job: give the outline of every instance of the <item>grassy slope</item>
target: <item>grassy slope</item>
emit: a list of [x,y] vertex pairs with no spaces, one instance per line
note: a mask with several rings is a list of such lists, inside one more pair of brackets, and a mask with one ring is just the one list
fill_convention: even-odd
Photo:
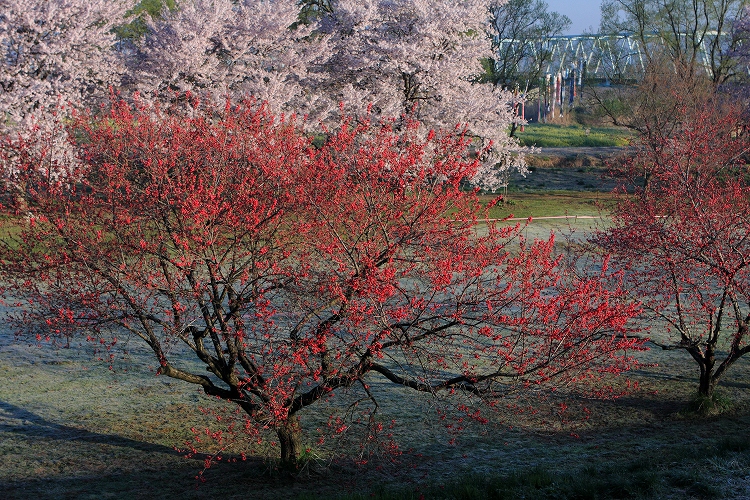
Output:
[[[501,202],[491,208],[489,214],[490,218],[499,218],[512,217],[516,218],[570,216],[570,217],[581,216],[598,217],[606,214],[607,205],[612,202],[613,196],[607,193],[576,191],[548,191],[546,192],[512,192],[503,199],[508,200]],[[486,196],[483,200],[488,201],[494,197]]]
[[568,125],[534,123],[524,126],[524,132],[517,131],[517,136],[522,145],[542,147],[590,147],[625,146],[630,142],[631,133],[627,130],[608,127],[586,127],[578,124]]

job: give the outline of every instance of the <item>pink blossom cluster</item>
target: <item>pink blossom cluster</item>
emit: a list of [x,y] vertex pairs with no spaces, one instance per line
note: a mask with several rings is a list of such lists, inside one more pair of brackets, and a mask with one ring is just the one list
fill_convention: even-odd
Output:
[[307,131],[319,132],[322,126],[338,123],[342,114],[385,119],[410,115],[424,125],[422,133],[466,126],[476,142],[477,150],[486,151],[474,182],[491,191],[503,185],[510,169],[525,171],[524,150],[506,132],[513,118],[513,95],[490,84],[474,83],[481,70],[480,59],[491,56],[489,7],[481,0],[446,1],[442,0],[335,0],[318,16],[302,18],[297,0],[182,0],[156,17],[143,16],[147,32],[138,39],[118,39],[114,29],[130,22],[137,0],[0,0],[0,88],[0,109],[3,113],[0,130],[27,129],[32,121],[45,128],[60,104],[90,107],[106,100],[111,89],[126,96],[138,91],[145,100],[173,101],[184,93],[236,99],[251,96],[267,103],[272,113],[304,115]]

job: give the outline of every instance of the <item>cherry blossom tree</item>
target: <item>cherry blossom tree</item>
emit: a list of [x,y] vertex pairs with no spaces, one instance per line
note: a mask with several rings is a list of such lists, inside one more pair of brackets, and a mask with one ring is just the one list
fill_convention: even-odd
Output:
[[304,102],[316,101],[311,69],[326,47],[324,37],[311,37],[312,25],[297,22],[301,10],[295,0],[277,0],[271,1],[245,0],[238,2],[230,0],[184,0],[178,2],[175,9],[164,9],[159,17],[148,20],[146,33],[129,65],[136,87],[145,97],[156,96],[163,100],[188,91],[198,94],[210,93],[217,97],[250,95],[267,102],[274,112],[291,112],[304,111]]
[[[554,255],[554,241],[525,241],[518,227],[479,223],[485,213],[474,192],[460,189],[462,179],[472,176],[479,163],[464,129],[419,135],[419,124],[350,120],[329,131],[324,144],[315,146],[295,121],[275,119],[263,104],[248,101],[219,107],[192,102],[190,114],[115,101],[108,113],[75,115],[68,128],[79,162],[48,161],[39,145],[5,142],[16,180],[23,179],[28,210],[21,218],[4,209],[13,224],[3,225],[1,280],[18,303],[17,321],[25,334],[56,340],[80,335],[112,352],[123,343],[140,342],[154,354],[160,374],[193,384],[238,408],[233,432],[255,440],[270,432],[279,440],[282,461],[293,463],[301,450],[303,410],[319,402],[338,399],[358,412],[370,438],[380,430],[378,386],[413,390],[433,398],[448,398],[462,418],[486,422],[490,413],[516,401],[514,395],[532,396],[579,383],[588,388],[594,378],[625,370],[633,362],[623,350],[639,349],[643,341],[627,337],[629,321],[637,312],[604,264],[592,274]],[[336,433],[355,424],[340,416],[332,417]]]
[[[424,124],[424,135],[431,129],[450,129],[467,124],[486,156],[473,181],[484,188],[495,189],[506,182],[507,172],[515,167],[525,173],[524,150],[505,132],[514,118],[513,107],[518,99],[509,93],[475,81],[481,70],[480,58],[491,55],[491,43],[485,32],[489,26],[488,7],[479,1],[446,2],[429,0],[415,2],[351,1],[306,3],[301,7],[293,0],[262,1],[256,0],[184,0],[149,23],[147,32],[130,64],[135,85],[144,95],[170,99],[174,92],[209,93],[219,98],[251,95],[268,102],[272,111],[307,115],[306,125],[314,132],[319,125],[337,123],[342,114],[365,117],[370,112],[384,118],[406,114]],[[484,148],[492,140],[492,149]]]
[[485,157],[472,182],[492,191],[506,183],[509,169],[525,170],[524,150],[507,133],[518,98],[493,86],[475,82],[482,71],[480,59],[491,56],[488,7],[478,0],[447,2],[433,0],[308,2],[301,6],[295,0],[185,0],[167,3],[159,16],[140,15],[138,23],[145,23],[145,35],[117,42],[115,32],[122,34],[135,0],[83,2],[70,0],[3,2],[4,12],[0,17],[3,57],[1,78],[3,125],[19,125],[33,115],[47,114],[61,105],[89,104],[106,96],[111,87],[140,91],[145,98],[171,99],[185,91],[219,98],[249,96],[267,101],[272,112],[309,116],[305,122],[312,133],[321,124],[337,123],[342,113],[365,117],[368,111],[382,117],[405,115],[424,124],[423,135],[431,129],[449,129],[467,124]]
[[[635,194],[624,196],[614,211],[611,227],[600,232],[594,240],[614,255],[614,263],[627,271],[627,284],[643,302],[646,317],[652,324],[653,342],[665,349],[684,349],[697,364],[700,370],[698,392],[709,405],[717,384],[733,363],[750,351],[748,325],[750,319],[750,227],[747,158],[750,145],[745,127],[746,119],[737,107],[718,106],[716,102],[704,101],[701,107],[689,100],[676,108],[675,122],[681,124],[678,133],[661,135],[661,143],[656,143],[656,133],[642,138],[637,144],[638,152],[625,166],[632,184],[642,184]],[[639,182],[645,171],[649,182]]]
[[0,108],[0,129],[26,124],[33,115],[41,116],[54,110],[60,102],[83,103],[90,104],[97,99],[106,100],[109,86],[119,85],[120,76],[124,68],[115,50],[116,39],[112,28],[123,22],[126,11],[134,5],[134,0],[91,0],[84,2],[73,0],[0,0]]
[[477,82],[483,71],[481,60],[493,57],[491,40],[488,35],[490,28],[490,13],[486,2],[475,0],[448,2],[437,0],[402,1],[370,0],[364,1],[339,0],[331,2],[331,13],[321,18],[321,31],[329,35],[332,53],[325,70],[331,75],[326,96],[343,101],[356,115],[371,106],[385,117],[411,113],[429,128],[442,129],[452,128],[458,123],[468,125],[475,136],[494,145],[473,180],[484,188],[495,189],[506,182],[504,174],[513,167],[525,173],[524,150],[506,132],[514,118],[513,109],[517,103],[513,95],[490,84],[481,84]]

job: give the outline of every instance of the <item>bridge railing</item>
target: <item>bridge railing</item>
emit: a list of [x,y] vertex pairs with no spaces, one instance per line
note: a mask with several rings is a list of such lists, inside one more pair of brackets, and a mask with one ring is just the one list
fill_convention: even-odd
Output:
[[[528,82],[526,90],[533,89],[533,96],[523,95],[517,113],[524,116],[524,104],[531,97],[529,104],[537,108],[536,116],[541,121],[558,118],[575,105],[577,96],[581,95],[584,83],[592,80],[607,81],[636,81],[642,76],[646,66],[647,53],[653,53],[666,41],[657,34],[641,37],[625,34],[613,35],[594,34],[590,35],[555,36],[542,39],[530,39],[524,40],[504,39],[495,41],[499,53],[504,53],[510,44],[524,44],[523,51],[527,56],[519,61],[516,69],[521,72],[528,72],[539,67],[539,61],[544,60],[540,81]],[[717,33],[708,33],[699,46],[696,59],[708,72],[712,66],[708,48],[716,39]],[[527,119],[529,109],[525,108]]]
[[[646,58],[644,43],[651,45],[664,44],[663,40],[658,34],[650,35],[642,39],[629,34],[611,35],[594,34],[588,35],[555,36],[542,39],[531,39],[523,40],[507,39],[495,40],[500,53],[509,44],[524,44],[530,56],[521,60],[517,69],[521,71],[529,69],[539,58],[541,51],[548,55],[543,72],[552,75],[564,73],[574,67],[585,68],[585,76],[591,78],[607,79],[616,78],[638,78],[645,68]],[[710,59],[706,48],[717,34],[710,33],[702,41],[698,52],[699,60],[706,68],[710,67]]]

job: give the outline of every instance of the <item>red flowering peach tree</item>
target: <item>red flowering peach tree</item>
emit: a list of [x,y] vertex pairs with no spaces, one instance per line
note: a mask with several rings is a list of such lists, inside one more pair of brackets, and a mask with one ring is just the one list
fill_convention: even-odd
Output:
[[737,107],[717,107],[715,102],[705,101],[701,108],[688,101],[677,107],[672,118],[679,126],[678,133],[646,135],[636,143],[637,153],[627,161],[623,169],[631,183],[644,185],[634,193],[623,196],[614,211],[612,225],[595,236],[595,241],[613,255],[614,264],[627,272],[628,288],[642,300],[647,319],[652,326],[653,341],[665,349],[684,349],[699,367],[698,393],[708,402],[713,396],[717,383],[735,362],[750,351],[748,328],[750,320],[750,188],[746,155],[750,149],[745,123],[746,119]]
[[4,209],[14,223],[5,224],[2,276],[7,295],[20,299],[16,320],[39,338],[83,335],[109,346],[127,337],[145,344],[159,363],[159,374],[200,386],[206,393],[235,405],[244,417],[244,431],[255,436],[265,430],[277,434],[283,462],[295,462],[301,450],[302,431],[299,416],[308,406],[335,396],[356,401],[376,426],[378,401],[372,382],[453,399],[459,412],[481,422],[511,394],[537,392],[625,370],[632,361],[623,351],[640,347],[641,341],[627,337],[628,321],[638,310],[612,282],[605,264],[588,274],[556,256],[553,239],[529,242],[520,237],[518,226],[503,227],[482,221],[485,212],[474,191],[463,191],[461,181],[472,176],[479,163],[462,129],[423,136],[412,126],[393,128],[388,123],[346,122],[312,141],[293,119],[275,119],[258,103],[195,106],[190,114],[115,102],[107,112],[76,116],[68,123],[69,139],[77,155],[70,161],[46,160],[43,144],[7,140],[3,149],[9,183],[23,186],[23,210]]

